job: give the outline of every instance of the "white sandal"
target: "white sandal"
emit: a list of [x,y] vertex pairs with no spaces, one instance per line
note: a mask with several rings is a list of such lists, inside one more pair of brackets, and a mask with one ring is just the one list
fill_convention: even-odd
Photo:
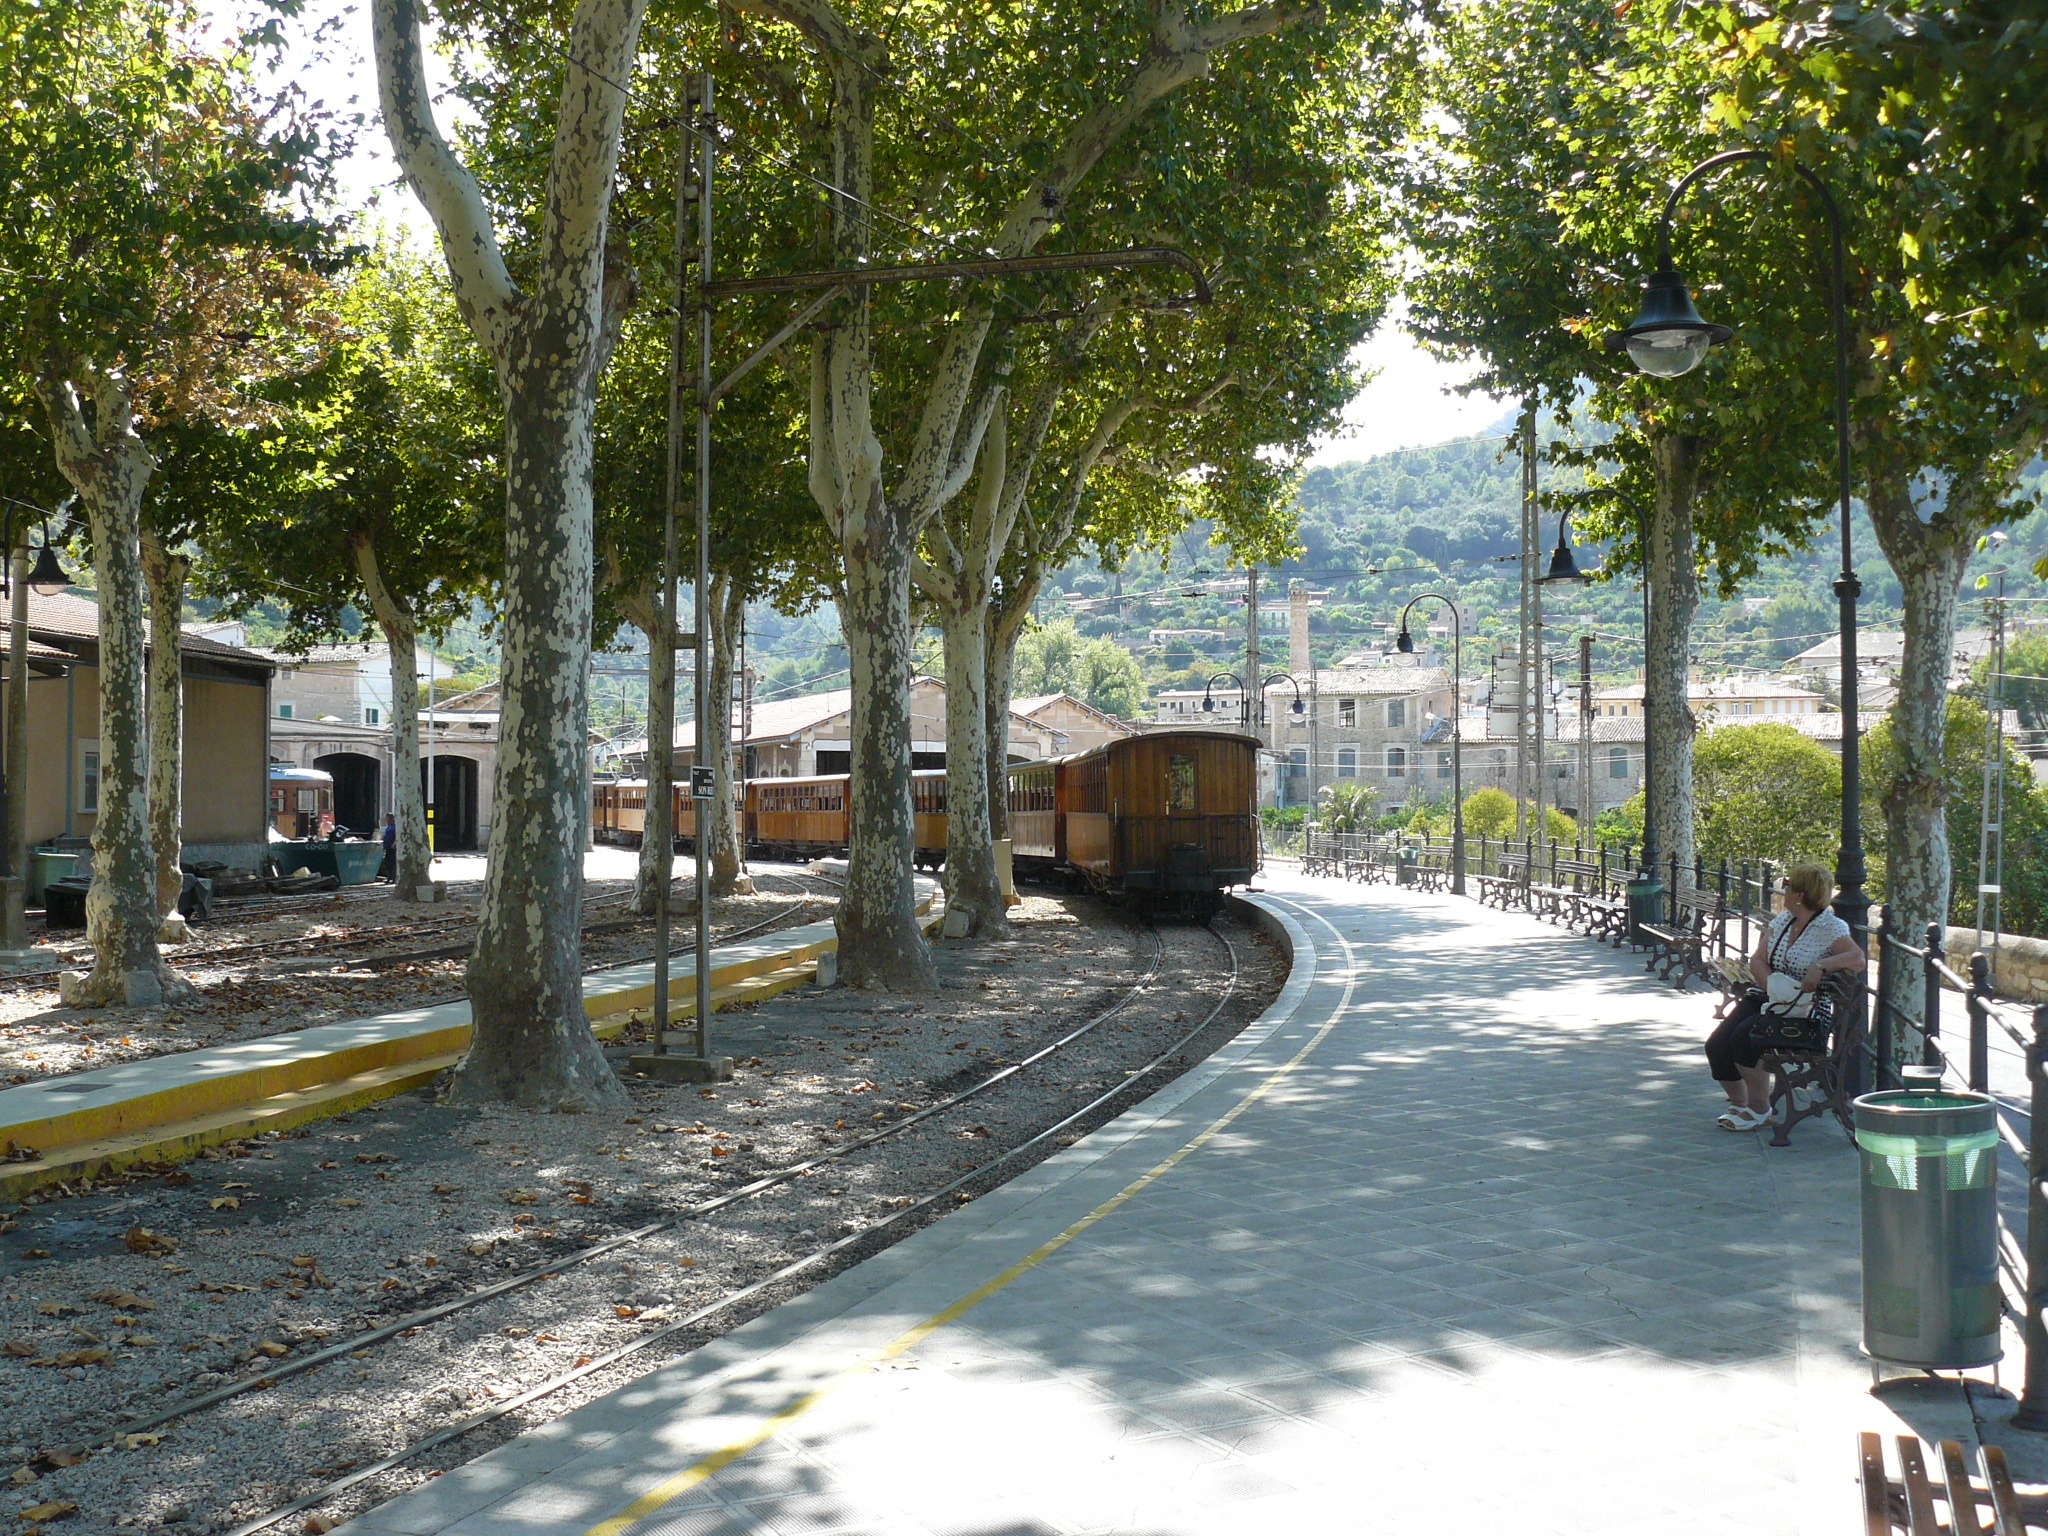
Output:
[[1731,1108],[1718,1117],[1716,1123],[1723,1129],[1731,1132],[1752,1131],[1770,1123],[1770,1116],[1744,1106]]

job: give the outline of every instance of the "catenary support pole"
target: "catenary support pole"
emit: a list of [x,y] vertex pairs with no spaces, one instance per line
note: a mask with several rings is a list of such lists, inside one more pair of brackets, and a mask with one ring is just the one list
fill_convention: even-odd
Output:
[[667,1056],[672,942],[670,900],[673,878],[673,784],[674,656],[676,649],[676,583],[678,506],[682,495],[684,364],[688,335],[686,300],[691,204],[695,196],[695,157],[688,121],[678,134],[678,162],[673,243],[674,280],[666,454],[666,480],[656,613],[656,629],[652,645],[666,647],[666,666],[650,666],[650,683],[656,675],[665,677],[670,740],[658,743],[649,735],[647,745],[650,765],[657,750],[669,754],[671,788],[664,806],[650,793],[643,818],[643,838],[658,836],[668,843],[656,906],[651,1029],[655,1056]]
[[2021,1321],[2025,1352],[2023,1393],[2011,1424],[2026,1431],[2048,1431],[2048,1324],[2044,1324],[2043,1309],[2048,1302],[2048,1189],[2043,1188],[2048,1176],[2048,1005],[2036,1006],[2033,1015],[2033,1037],[2027,1053],[2027,1072],[2031,1086],[2031,1111],[2029,1140],[2025,1296],[2024,1316]]
[[700,155],[697,421],[695,623],[694,733],[693,780],[696,874],[696,990],[694,1055],[701,1061],[708,1061],[710,998],[710,795],[699,793],[709,777],[715,730],[722,738],[725,724],[710,719],[711,621],[709,606],[711,465],[713,299],[705,289],[713,279],[712,210],[715,146],[712,77],[707,73],[699,78]]

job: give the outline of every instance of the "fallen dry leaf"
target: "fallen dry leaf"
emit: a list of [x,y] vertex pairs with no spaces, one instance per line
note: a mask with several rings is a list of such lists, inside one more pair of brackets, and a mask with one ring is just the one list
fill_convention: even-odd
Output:
[[337,1200],[337,1205],[346,1208],[359,1208],[363,1202],[359,1199],[348,1197],[344,1197]]
[[336,1528],[336,1522],[325,1516],[316,1513],[308,1515],[302,1529],[309,1536],[323,1536]]
[[10,1357],[23,1358],[33,1356],[35,1352],[34,1347],[22,1341],[10,1339],[4,1345],[0,1345],[0,1352]]
[[537,1204],[539,1197],[537,1193],[531,1190],[519,1189],[507,1192],[505,1196],[507,1203],[518,1205],[526,1205]]
[[37,1304],[36,1310],[40,1316],[56,1317],[69,1313],[77,1312],[77,1308],[66,1303],[52,1302],[43,1302]]
[[138,1433],[121,1436],[120,1441],[125,1448],[132,1450],[159,1445],[163,1439],[159,1434]]
[[157,1304],[132,1292],[121,1290],[104,1290],[92,1294],[92,1299],[124,1311],[143,1310],[155,1310]]
[[640,1316],[640,1309],[631,1306],[615,1304],[614,1309],[616,1315],[622,1319],[631,1319]]
[[490,1254],[493,1250],[493,1245],[487,1242],[478,1242],[467,1245],[466,1252],[473,1256],[481,1257]]
[[32,1467],[20,1466],[10,1476],[10,1482],[17,1486],[25,1486],[38,1480],[39,1475]]
[[121,1341],[130,1346],[143,1348],[156,1347],[160,1341],[153,1336],[138,1332],[131,1332]]
[[291,1266],[299,1268],[316,1268],[318,1261],[316,1256],[311,1254],[303,1254],[290,1257],[288,1262]]
[[258,1343],[255,1347],[256,1351],[270,1358],[280,1358],[289,1352],[288,1346],[274,1341],[265,1340]]
[[24,1258],[40,1258],[45,1259],[51,1257],[50,1250],[38,1248],[31,1248],[24,1251]]
[[168,1254],[176,1251],[178,1246],[174,1239],[138,1225],[130,1227],[123,1234],[123,1242],[133,1252],[147,1255]]
[[78,1508],[76,1504],[60,1500],[42,1503],[23,1511],[21,1518],[26,1521],[41,1522],[61,1519],[77,1512]]
[[59,1468],[67,1468],[81,1465],[88,1459],[84,1453],[59,1449],[46,1452],[43,1457],[52,1465]]
[[111,1352],[102,1345],[90,1348],[61,1352],[54,1358],[59,1367],[67,1368],[96,1364],[111,1364]]
[[220,1197],[209,1200],[209,1207],[214,1210],[225,1209],[239,1209],[241,1203],[239,1199],[234,1197]]

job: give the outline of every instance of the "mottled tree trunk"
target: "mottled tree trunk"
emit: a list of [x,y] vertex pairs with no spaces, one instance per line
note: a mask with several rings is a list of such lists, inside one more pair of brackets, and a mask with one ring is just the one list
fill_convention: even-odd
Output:
[[408,0],[374,0],[370,8],[383,119],[398,163],[436,226],[457,306],[495,366],[506,409],[506,522],[500,743],[494,786],[496,816],[476,946],[468,971],[474,1035],[448,1090],[454,1100],[570,1110],[623,1105],[627,1098],[591,1031],[582,1000],[580,915],[587,770],[593,579],[592,438],[595,385],[633,291],[630,268],[608,248],[608,211],[645,0],[578,0],[570,23],[540,218],[523,291],[506,265],[481,188],[442,137],[433,115],[416,7]]
[[1024,590],[1005,592],[1001,600],[991,608],[984,634],[985,741],[990,785],[990,822],[992,838],[1001,839],[1011,837],[1006,788],[1009,744],[1009,720],[1016,645],[1029,614],[1039,583],[1033,579]]
[[429,842],[421,772],[420,693],[417,671],[417,627],[411,608],[394,594],[384,580],[372,537],[360,533],[351,539],[351,554],[389,653],[392,690],[393,777],[392,799],[395,822],[394,893],[402,901],[416,901],[420,888],[430,883],[432,851]]
[[[1989,523],[1971,514],[1974,484],[1960,477],[1947,482],[1944,504],[1932,518],[1922,519],[1911,472],[1895,470],[1881,453],[1872,453],[1867,502],[1881,546],[1902,588],[1903,645],[1897,697],[1889,716],[1897,766],[1889,783],[1875,786],[1886,826],[1884,909],[1889,930],[1908,943],[1918,943],[1929,922],[1947,923],[1953,869],[1946,817],[1948,790],[1944,770],[1947,711],[1959,589],[1978,536]],[[1908,984],[1897,988],[1891,1001],[1904,1019],[1919,1020],[1923,1005],[1921,988]]]
[[147,663],[149,738],[148,761],[148,817],[155,861],[155,889],[159,915],[174,912],[182,891],[182,748],[183,744],[182,607],[190,565],[187,557],[166,549],[154,531],[144,526],[140,539],[141,562],[148,590],[150,639]]
[[738,776],[736,772],[732,727],[736,649],[745,607],[744,593],[729,577],[719,576],[713,580],[708,606],[711,617],[711,667],[708,680],[708,719],[715,724],[710,760],[715,772],[714,798],[701,809],[709,811],[709,857],[711,890],[714,896],[732,894],[740,877],[741,851],[738,818]]
[[1655,485],[1647,566],[1652,601],[1646,663],[1647,703],[1645,727],[1652,747],[1654,781],[1650,789],[1660,863],[1659,875],[1668,879],[1671,859],[1676,855],[1684,884],[1696,857],[1693,752],[1696,720],[1689,706],[1689,639],[1699,595],[1692,511],[1696,487],[1699,440],[1682,434],[1663,434],[1651,440]]
[[644,915],[654,914],[672,886],[674,870],[673,783],[675,723],[675,645],[664,628],[663,608],[657,586],[649,585],[621,598],[622,605],[646,637],[649,655],[647,704],[647,804],[634,888],[633,910]]
[[594,304],[535,328],[523,365],[511,371],[506,428],[507,493],[500,745],[494,788],[497,811],[476,948],[467,970],[474,1038],[451,1080],[450,1097],[457,1102],[508,1101],[536,1108],[571,1110],[626,1103],[625,1094],[591,1031],[582,996],[580,797],[587,759],[593,589],[592,446],[594,335],[598,317]]
[[[135,429],[127,381],[117,372],[47,357],[34,383],[51,421],[58,465],[85,505],[92,535],[99,606],[98,670],[101,761],[100,798],[92,838],[95,869],[86,902],[88,939],[95,955],[92,970],[63,1000],[74,1007],[191,996],[191,988],[165,966],[156,947],[159,915],[148,811],[144,591],[140,545],[141,505],[157,461]],[[82,377],[90,390],[94,417],[88,426],[75,381]]]
[[947,707],[947,852],[944,872],[949,911],[966,910],[971,932],[1004,927],[1008,921],[993,849],[992,790],[1004,780],[991,775],[985,643],[989,615],[983,603],[942,610]]
[[845,890],[835,915],[842,981],[852,986],[926,991],[936,986],[936,969],[916,917],[912,868],[914,833],[909,788],[910,732],[908,686],[913,660],[909,596],[911,539],[900,520],[880,510],[867,523],[874,537],[859,559],[849,557],[839,609],[850,660],[852,716],[849,870]]

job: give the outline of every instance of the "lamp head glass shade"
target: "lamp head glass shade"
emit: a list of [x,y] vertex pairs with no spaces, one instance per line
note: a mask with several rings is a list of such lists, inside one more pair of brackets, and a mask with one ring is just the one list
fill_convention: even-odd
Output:
[[1202,704],[1202,708],[1204,712],[1213,712],[1216,706],[1213,698],[1205,694]]
[[1291,708],[1291,713],[1297,716],[1302,716],[1305,712],[1305,702],[1298,697],[1294,699]]
[[1552,554],[1548,571],[1538,579],[1541,584],[1572,583],[1583,583],[1590,580],[1589,575],[1577,568],[1573,553],[1569,545],[1561,539]]
[[28,578],[28,583],[32,591],[44,596],[53,596],[62,592],[71,585],[71,579],[61,567],[52,548],[45,544],[38,552]]
[[1659,377],[1678,377],[1693,370],[1712,347],[1724,343],[1733,333],[1728,327],[1703,321],[1694,307],[1681,274],[1669,265],[1651,276],[1646,284],[1640,313],[1626,329],[1609,333],[1605,344],[1612,350],[1625,350],[1640,371]]
[[1396,641],[1396,651],[1405,654],[1412,654],[1415,649],[1414,641],[1410,632],[1404,623],[1398,634]]

